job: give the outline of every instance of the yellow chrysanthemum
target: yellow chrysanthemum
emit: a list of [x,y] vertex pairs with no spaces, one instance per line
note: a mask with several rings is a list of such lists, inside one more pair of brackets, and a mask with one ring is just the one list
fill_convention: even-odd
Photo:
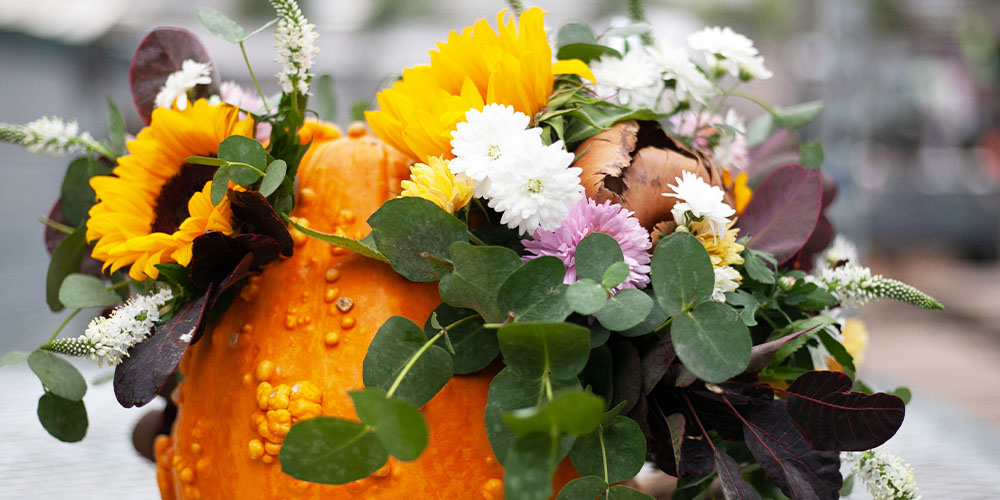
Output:
[[743,245],[737,243],[739,229],[732,227],[735,221],[729,223],[726,232],[722,238],[715,238],[713,234],[709,230],[699,231],[697,237],[709,254],[713,267],[717,268],[722,266],[743,265],[744,259],[739,255],[744,249]]
[[411,166],[411,178],[402,182],[402,197],[418,197],[426,199],[434,203],[450,213],[452,213],[468,204],[473,194],[473,182],[468,179],[458,181],[449,169],[449,161],[438,157],[431,157],[426,164],[418,163]]
[[593,74],[581,60],[552,61],[552,53],[543,24],[543,11],[536,7],[522,13],[517,26],[512,19],[504,23],[504,10],[497,15],[498,32],[494,30],[484,18],[459,34],[451,31],[447,43],[438,43],[438,50],[430,52],[431,64],[405,69],[401,80],[377,95],[380,111],[366,112],[366,117],[372,129],[379,138],[403,153],[426,163],[433,156],[451,158],[450,135],[469,109],[482,109],[486,104],[495,103],[513,106],[515,110],[532,116],[545,105],[553,89],[554,74],[575,74],[593,80]]
[[230,222],[231,214],[228,199],[215,206],[210,201],[211,180],[215,167],[186,164],[183,160],[190,156],[215,156],[220,142],[232,135],[253,137],[253,123],[251,119],[239,120],[238,108],[223,104],[212,106],[202,99],[183,111],[160,108],[153,110],[151,124],[140,132],[135,140],[128,142],[129,155],[120,158],[112,176],[99,176],[91,179],[90,184],[97,196],[98,202],[90,211],[86,236],[88,241],[97,240],[92,255],[112,272],[130,264],[129,276],[136,280],[159,277],[155,264],[173,262],[186,266],[191,260],[192,241],[206,231],[233,232]]

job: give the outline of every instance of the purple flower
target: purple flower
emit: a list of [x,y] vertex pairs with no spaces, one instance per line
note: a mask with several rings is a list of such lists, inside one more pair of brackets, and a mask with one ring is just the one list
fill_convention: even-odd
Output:
[[564,283],[569,284],[577,281],[575,262],[575,254],[577,245],[584,237],[593,232],[601,232],[612,236],[621,247],[625,262],[630,266],[630,274],[616,290],[626,288],[642,288],[649,284],[650,260],[649,251],[652,245],[648,232],[643,229],[631,211],[609,201],[599,205],[589,198],[584,198],[570,207],[568,215],[554,232],[540,229],[535,232],[532,240],[521,240],[529,254],[523,257],[525,261],[544,256],[555,256],[563,262],[567,269]]

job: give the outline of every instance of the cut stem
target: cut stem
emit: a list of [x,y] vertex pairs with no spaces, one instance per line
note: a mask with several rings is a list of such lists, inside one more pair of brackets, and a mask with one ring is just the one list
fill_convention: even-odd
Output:
[[47,341],[46,344],[52,342],[65,327],[82,309],[76,309],[67,317],[63,321],[58,327]]
[[252,81],[253,81],[257,91],[262,100],[266,113],[270,113],[270,109],[267,103],[267,98],[263,93],[258,81],[254,73],[249,60],[247,53],[245,49],[244,41],[240,41],[239,45],[247,67],[249,71]]
[[39,221],[45,225],[57,231],[67,234],[67,235],[73,233],[75,229],[69,225],[63,224],[43,216],[39,216]]

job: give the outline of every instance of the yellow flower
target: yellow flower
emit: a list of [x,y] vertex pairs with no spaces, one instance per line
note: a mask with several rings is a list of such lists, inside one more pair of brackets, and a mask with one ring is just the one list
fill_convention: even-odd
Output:
[[752,197],[753,192],[748,185],[748,177],[746,172],[742,172],[733,179],[729,171],[724,169],[722,176],[723,183],[728,189],[732,191],[734,198],[734,208],[737,215],[741,215]]
[[739,254],[744,250],[744,246],[736,242],[739,231],[739,229],[732,227],[735,221],[729,223],[726,232],[722,238],[715,238],[712,232],[706,227],[706,231],[699,231],[697,238],[702,244],[708,252],[713,266],[717,268],[723,266],[742,265],[745,261]]
[[522,13],[517,27],[512,19],[504,23],[504,10],[497,15],[498,32],[483,19],[459,33],[451,32],[447,42],[438,44],[438,50],[430,52],[431,64],[405,69],[401,80],[377,95],[380,111],[366,112],[366,117],[372,129],[379,138],[403,153],[425,162],[435,156],[451,158],[450,136],[469,109],[482,109],[486,104],[495,103],[513,106],[515,110],[533,116],[545,105],[553,89],[554,74],[577,74],[593,81],[593,75],[582,61],[572,60],[552,62],[552,54],[543,25],[543,11],[536,7]]
[[430,157],[427,164],[418,163],[411,166],[411,179],[402,181],[402,197],[419,197],[431,201],[445,210],[452,213],[468,204],[472,196],[473,190],[473,184],[471,180],[456,180],[454,175],[449,170],[448,161],[438,157]]
[[[841,343],[850,355],[852,356],[855,367],[860,368],[864,361],[869,339],[867,329],[865,324],[861,319],[855,318],[850,318],[845,321],[841,331],[843,338]],[[843,371],[842,366],[832,358],[828,357],[825,359],[828,369],[836,371]]]
[[130,264],[129,276],[136,280],[159,277],[155,264],[175,262],[186,266],[191,260],[192,241],[206,231],[233,232],[229,202],[225,198],[218,206],[210,202],[211,181],[215,167],[186,164],[183,160],[190,156],[215,156],[220,143],[232,134],[253,137],[253,119],[239,120],[238,108],[223,104],[213,106],[201,99],[183,111],[161,108],[154,109],[150,126],[139,132],[137,138],[128,144],[129,155],[120,158],[112,176],[99,176],[91,179],[90,184],[97,196],[98,202],[90,211],[86,236],[88,241],[97,240],[92,256],[112,272]]

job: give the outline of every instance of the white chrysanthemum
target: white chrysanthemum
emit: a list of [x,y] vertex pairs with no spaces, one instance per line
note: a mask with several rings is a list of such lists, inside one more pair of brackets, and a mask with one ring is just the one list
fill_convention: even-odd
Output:
[[37,154],[46,154],[57,156],[82,150],[92,144],[96,144],[93,138],[86,132],[80,132],[77,122],[73,120],[66,122],[57,117],[43,117],[29,123],[23,127],[11,126],[20,132],[20,143],[27,151]]
[[646,47],[646,51],[660,73],[665,80],[675,80],[674,93],[677,103],[694,101],[704,103],[713,96],[714,90],[713,85],[697,66],[691,61],[686,50],[680,47],[667,47],[659,43],[655,46]]
[[42,347],[51,351],[70,355],[86,357],[96,360],[101,367],[105,363],[113,366],[121,363],[122,359],[128,356],[128,350],[148,336],[152,329],[160,320],[159,308],[173,298],[170,288],[165,288],[152,295],[136,295],[114,310],[110,316],[101,316],[93,319],[83,334],[76,338],[55,340]]
[[663,83],[660,72],[652,58],[643,51],[635,50],[627,53],[620,59],[612,55],[604,55],[597,61],[591,63],[590,67],[595,77],[597,93],[602,96],[616,96],[620,104],[636,108],[644,107],[654,110],[657,106],[657,101],[663,89]]
[[884,446],[880,446],[871,450],[860,452],[841,452],[841,459],[844,463],[852,465],[854,475],[863,483],[874,500],[917,500],[921,498],[915,479],[912,467],[900,458],[896,456]]
[[725,293],[733,292],[737,290],[741,281],[741,275],[732,266],[721,266],[714,268],[714,274],[715,282],[712,296],[712,300],[723,302],[726,300]]
[[728,27],[707,27],[702,30],[692,34],[688,38],[689,45],[694,49],[706,52],[706,60],[711,68],[724,71],[745,80],[754,78],[761,79],[767,79],[774,75],[764,67],[764,58],[759,53],[752,40]]
[[489,191],[491,180],[496,172],[509,170],[512,163],[523,157],[522,152],[538,150],[542,146],[540,138],[541,128],[527,129],[531,119],[526,114],[515,111],[513,107],[490,103],[481,110],[471,109],[465,115],[466,121],[458,124],[456,130],[452,134],[452,153],[455,157],[449,163],[449,168],[459,179],[468,178],[474,181],[475,196],[482,197]]
[[746,125],[744,120],[734,109],[728,109],[723,124],[728,126],[720,129],[718,144],[712,150],[712,159],[716,164],[729,167],[738,166],[730,169],[735,171],[743,170],[739,166],[745,167],[748,162],[748,149],[746,145]]
[[295,0],[270,0],[279,17],[278,25],[274,33],[278,54],[274,61],[282,65],[282,70],[276,75],[284,93],[291,93],[296,90],[303,95],[309,94],[309,84],[312,76],[309,71],[315,62],[315,57],[319,50],[315,45],[318,35],[313,24],[308,23]]
[[696,175],[688,171],[682,171],[682,177],[675,178],[677,185],[668,185],[674,193],[663,193],[662,196],[675,198],[679,200],[674,206],[671,213],[676,223],[680,225],[686,225],[687,221],[686,214],[690,212],[695,220],[699,220],[707,223],[715,239],[721,238],[726,232],[730,217],[735,214],[735,210],[724,202],[724,192],[716,186],[711,186]]
[[170,108],[175,106],[178,110],[186,109],[188,102],[188,92],[192,90],[199,85],[207,85],[211,83],[211,67],[209,63],[203,63],[188,59],[182,62],[181,69],[170,74],[156,96],[154,102],[155,108]]
[[578,179],[582,169],[569,166],[575,157],[565,150],[561,140],[550,145],[519,152],[519,156],[511,166],[492,178],[489,190],[486,194],[489,199],[489,206],[502,213],[501,222],[509,227],[518,229],[520,233],[531,234],[540,227],[550,231],[556,229],[568,214],[570,206],[583,198],[583,187]]

